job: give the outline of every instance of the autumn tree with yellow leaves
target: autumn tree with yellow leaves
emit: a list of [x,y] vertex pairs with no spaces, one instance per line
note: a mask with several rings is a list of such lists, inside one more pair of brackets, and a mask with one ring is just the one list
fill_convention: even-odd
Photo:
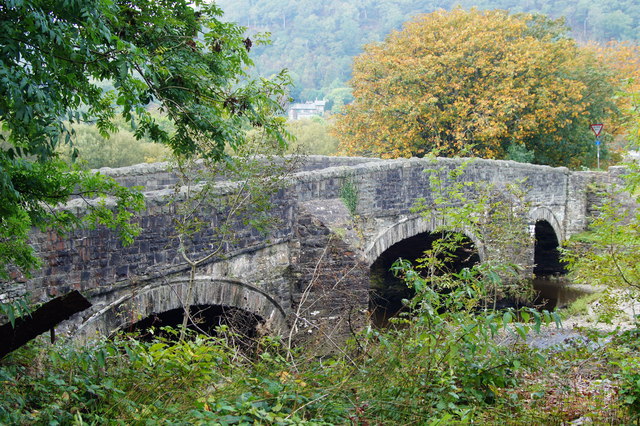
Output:
[[344,154],[378,156],[385,158],[421,156],[436,150],[442,155],[454,155],[464,152],[486,158],[503,159],[516,152],[530,154],[534,163],[577,167],[595,163],[595,147],[589,124],[603,122],[617,110],[613,101],[616,80],[613,71],[605,65],[592,49],[579,47],[574,40],[566,37],[567,29],[562,23],[539,15],[512,15],[505,11],[456,10],[450,12],[440,11],[420,16],[405,25],[403,30],[390,34],[384,42],[366,46],[364,53],[355,59],[352,82],[355,100],[338,119],[334,131],[341,140],[341,149]]
[[640,46],[633,42],[622,42],[612,41],[604,45],[595,45],[591,46],[606,64],[615,71],[619,84],[619,91],[615,100],[621,113],[611,124],[611,129],[617,136],[617,146],[624,148],[630,147],[637,150],[640,137]]

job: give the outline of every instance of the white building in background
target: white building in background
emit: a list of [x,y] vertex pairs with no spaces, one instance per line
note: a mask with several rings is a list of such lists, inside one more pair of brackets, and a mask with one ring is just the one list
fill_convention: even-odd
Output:
[[304,103],[296,103],[289,106],[288,113],[288,118],[291,120],[297,120],[306,118],[310,118],[314,116],[324,116],[326,100],[316,100],[314,101],[308,101]]

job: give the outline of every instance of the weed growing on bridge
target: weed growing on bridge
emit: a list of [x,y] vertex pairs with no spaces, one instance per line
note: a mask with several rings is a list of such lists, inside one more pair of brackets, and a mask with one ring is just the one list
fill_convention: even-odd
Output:
[[355,177],[353,176],[349,176],[345,178],[343,183],[340,189],[340,197],[347,208],[352,217],[356,217],[359,198],[358,189],[354,181]]

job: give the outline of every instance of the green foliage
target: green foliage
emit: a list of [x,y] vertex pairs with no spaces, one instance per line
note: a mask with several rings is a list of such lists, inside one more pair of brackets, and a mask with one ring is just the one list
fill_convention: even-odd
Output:
[[525,163],[532,163],[535,157],[535,152],[528,150],[522,145],[511,143],[507,149],[507,154],[505,159]]
[[12,327],[14,327],[16,318],[19,318],[25,316],[30,315],[31,309],[28,302],[26,298],[17,298],[7,303],[0,303],[0,316],[3,316],[7,318]]
[[312,117],[314,118],[291,121],[287,122],[287,129],[294,138],[293,142],[289,144],[288,152],[297,154],[318,155],[335,155],[338,149],[338,140],[329,133],[330,123],[320,117]]
[[[185,156],[199,155],[214,160],[225,158],[228,146],[235,150],[244,143],[246,127],[257,126],[280,144],[285,144],[281,103],[285,97],[284,86],[290,81],[284,72],[271,79],[248,79],[245,70],[252,63],[248,55],[252,45],[262,43],[261,39],[251,40],[243,36],[243,27],[218,20],[223,13],[216,5],[178,0],[116,2],[99,0],[23,0],[3,3],[0,13],[0,121],[2,128],[0,139],[0,275],[6,278],[8,265],[13,264],[25,274],[38,263],[27,241],[27,233],[32,226],[50,229],[63,229],[75,220],[72,212],[52,212],[49,207],[64,202],[79,190],[81,194],[116,192],[121,198],[115,206],[115,216],[107,212],[104,200],[89,208],[93,219],[103,222],[116,219],[108,225],[122,226],[137,202],[134,194],[127,194],[108,179],[82,171],[59,160],[58,148],[73,143],[74,124],[94,123],[103,137],[117,129],[113,120],[118,113],[132,129],[135,137],[165,144],[175,153]],[[174,131],[169,132],[149,109],[153,104],[170,123]],[[129,229],[120,233],[130,236]],[[71,159],[78,155],[72,150]]]
[[637,328],[629,330],[615,338],[615,344],[609,349],[610,363],[618,369],[613,376],[620,380],[620,399],[622,403],[629,411],[631,415],[631,419],[637,422],[640,417],[640,356],[638,344],[638,339],[640,333],[640,329]]
[[[193,335],[179,342],[158,338],[148,343],[136,340],[134,336],[119,336],[110,341],[101,340],[82,346],[65,343],[48,348],[41,344],[21,349],[0,364],[0,382],[10,385],[11,391],[0,394],[0,421],[4,424],[57,424],[86,423],[93,424],[161,422],[243,424],[258,422],[273,424],[332,424],[344,422],[345,418],[341,408],[332,408],[323,401],[326,397],[300,379],[298,374],[288,373],[295,367],[286,361],[278,339],[263,339],[256,359],[250,360],[220,339]],[[162,329],[170,334],[178,334],[176,330]]]
[[73,161],[71,155],[76,155],[78,160],[83,164],[92,169],[104,167],[122,167],[142,163],[165,161],[169,158],[170,152],[166,146],[154,143],[145,138],[137,139],[134,134],[134,130],[125,126],[122,120],[117,120],[118,130],[107,138],[101,135],[97,126],[86,124],[77,124],[73,126],[74,135],[73,140],[73,148],[69,147],[61,153],[62,158],[69,162]]
[[632,124],[631,128],[629,132],[629,144],[631,149],[640,150],[640,92],[636,92],[628,95],[629,96],[631,105],[629,109],[629,112],[631,116]]
[[[506,330],[524,340],[531,330],[540,331],[541,324],[559,320],[556,315],[527,308],[520,311],[521,323],[516,323],[517,314],[511,310],[500,312],[482,309],[490,282],[487,269],[477,266],[454,273],[440,275],[436,283],[431,277],[426,278],[405,261],[398,261],[393,267],[394,273],[402,276],[409,286],[415,290],[415,297],[407,303],[411,310],[410,319],[400,319],[395,322],[411,327],[410,333],[400,332],[399,341],[405,340],[397,355],[413,360],[424,360],[415,366],[419,375],[421,388],[413,389],[407,385],[407,391],[421,395],[424,404],[446,411],[463,406],[494,402],[496,389],[517,385],[517,379],[509,372],[524,363],[531,363],[532,359],[524,361],[519,353],[508,346],[496,345],[494,339],[501,330]],[[407,377],[401,377],[398,382],[412,380]]]
[[358,207],[359,197],[358,189],[354,181],[354,176],[349,176],[345,178],[343,183],[340,189],[340,196],[344,204],[347,208],[349,212],[352,216],[356,216]]
[[4,383],[11,383],[11,391],[2,393],[0,397],[0,422],[7,424],[33,423],[68,424],[79,422],[96,423],[110,423],[115,422],[134,423],[149,418],[179,419],[178,406],[188,403],[193,388],[201,389],[214,381],[223,380],[228,373],[231,352],[224,342],[195,335],[191,340],[179,343],[157,340],[151,343],[143,343],[128,337],[108,341],[102,340],[83,346],[67,343],[48,348],[40,344],[22,349],[14,354],[0,366],[0,380]]
[[[59,341],[54,347],[42,342],[22,348],[0,362],[0,381],[7,391],[0,393],[0,422],[8,424],[77,423],[210,423],[233,424],[254,423],[277,424],[450,424],[457,423],[554,424],[580,417],[591,418],[597,424],[629,421],[621,411],[617,413],[616,388],[620,385],[621,402],[634,410],[637,402],[637,329],[602,345],[598,339],[611,340],[611,336],[589,335],[589,339],[568,341],[547,354],[522,345],[517,327],[535,328],[546,319],[544,313],[524,323],[516,323],[514,313],[478,313],[465,307],[473,297],[461,284],[451,296],[426,292],[419,303],[420,315],[400,319],[404,326],[395,330],[364,330],[342,356],[320,359],[297,349],[288,354],[278,338],[262,338],[251,354],[242,354],[223,340],[196,336],[178,343],[160,338],[146,344],[126,336],[79,346]],[[428,307],[450,307],[461,311],[439,312]],[[585,387],[586,373],[594,375],[593,386]],[[404,274],[411,275],[410,268],[404,268]]]
[[345,105],[351,103],[353,99],[352,89],[347,87],[336,87],[328,91],[325,96],[327,100],[327,106],[332,113],[339,113],[343,111]]
[[588,314],[589,310],[589,305],[596,301],[601,297],[601,293],[592,293],[580,297],[574,301],[570,303],[566,310],[566,315],[570,317],[577,315],[583,315]]
[[640,357],[636,355],[637,356],[623,358],[616,364],[620,367],[620,371],[617,375],[622,381],[621,397],[623,403],[629,410],[632,414],[632,418],[637,420],[640,416]]
[[511,10],[515,12],[540,13],[556,18],[564,18],[572,30],[572,35],[585,42],[589,40],[604,42],[614,39],[621,40],[639,40],[638,34],[636,30],[640,19],[640,9],[635,3],[624,1],[611,1],[597,0],[590,2],[575,2],[567,0],[545,0],[532,3],[520,2],[516,0],[486,0],[476,1],[466,0],[459,3],[464,7],[474,6],[483,9],[500,9]]
[[230,19],[239,22],[253,30],[269,32],[274,44],[256,49],[257,71],[267,76],[282,68],[290,69],[294,84],[291,94],[296,100],[304,101],[331,96],[335,100],[336,92],[332,93],[336,87],[346,88],[350,73],[352,57],[359,53],[363,44],[382,39],[391,29],[397,28],[414,14],[423,10],[424,2],[413,0],[351,2],[343,0],[322,2],[298,1],[275,1],[271,0],[251,1],[246,0],[236,1],[223,0],[217,3],[223,8]]

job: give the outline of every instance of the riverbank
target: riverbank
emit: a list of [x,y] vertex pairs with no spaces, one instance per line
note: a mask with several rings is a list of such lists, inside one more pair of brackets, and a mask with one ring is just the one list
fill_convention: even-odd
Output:
[[[628,424],[635,419],[635,402],[640,394],[637,381],[640,362],[635,316],[640,312],[640,304],[627,293],[621,291],[605,292],[600,289],[596,292],[587,291],[585,295],[558,311],[563,318],[562,326],[550,325],[542,326],[539,333],[530,333],[524,341],[527,347],[540,353],[545,359],[538,371],[530,371],[519,376],[520,383],[517,393],[519,409],[524,418],[536,419],[541,425],[547,421],[565,425],[602,424]],[[527,424],[520,420],[511,420],[505,424]],[[512,345],[517,336],[505,337]]]

